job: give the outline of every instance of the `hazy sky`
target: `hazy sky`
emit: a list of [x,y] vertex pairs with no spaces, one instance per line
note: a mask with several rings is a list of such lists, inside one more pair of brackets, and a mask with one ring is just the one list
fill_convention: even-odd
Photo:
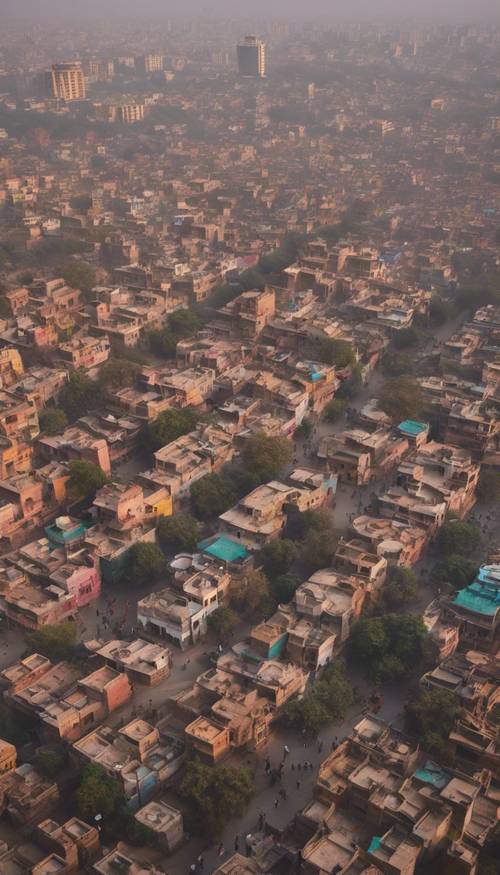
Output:
[[0,0],[0,19],[3,14],[42,17],[53,13],[67,17],[90,15],[130,15],[163,17],[188,14],[223,15],[233,18],[240,17],[303,17],[312,18],[316,15],[327,15],[330,19],[362,17],[373,20],[380,16],[395,18],[435,17],[461,20],[495,16],[500,18],[500,0],[78,0]]

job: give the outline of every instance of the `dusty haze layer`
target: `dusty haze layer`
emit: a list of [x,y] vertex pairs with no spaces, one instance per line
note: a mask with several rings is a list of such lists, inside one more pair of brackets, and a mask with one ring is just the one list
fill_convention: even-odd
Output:
[[411,0],[310,0],[306,3],[298,0],[255,0],[250,4],[241,0],[185,0],[181,4],[175,0],[144,0],[139,4],[134,0],[85,0],[85,4],[73,4],[67,0],[0,0],[0,14],[28,17],[44,17],[50,15],[74,16],[76,6],[78,19],[87,16],[159,16],[199,14],[205,16],[223,14],[232,18],[253,16],[278,17],[302,17],[327,16],[332,19],[339,18],[356,18],[373,20],[378,17],[403,18],[476,19],[486,17],[500,17],[500,3],[496,0],[440,0],[419,0],[418,5]]

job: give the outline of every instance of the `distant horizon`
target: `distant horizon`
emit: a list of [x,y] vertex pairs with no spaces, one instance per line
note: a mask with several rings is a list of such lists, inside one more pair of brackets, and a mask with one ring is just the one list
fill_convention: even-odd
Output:
[[111,17],[120,19],[141,18],[145,20],[199,18],[203,20],[221,17],[231,20],[307,20],[322,19],[357,22],[362,21],[376,23],[378,19],[385,24],[390,20],[394,23],[404,21],[461,23],[500,20],[500,4],[499,0],[442,0],[420,0],[418,5],[400,0],[310,0],[306,3],[288,0],[253,0],[250,8],[247,3],[238,4],[229,0],[186,0],[180,5],[174,0],[144,0],[139,4],[134,0],[84,0],[84,4],[72,4],[65,0],[2,0],[1,18],[17,20],[31,19],[37,22],[54,17],[70,21],[79,21],[91,18],[104,19]]

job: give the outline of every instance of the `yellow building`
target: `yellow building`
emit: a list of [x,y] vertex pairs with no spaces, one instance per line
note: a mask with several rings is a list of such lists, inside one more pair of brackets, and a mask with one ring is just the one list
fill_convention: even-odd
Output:
[[0,350],[0,388],[8,388],[20,378],[24,372],[22,359],[20,353],[14,348],[8,347]]
[[4,774],[13,770],[16,766],[17,751],[14,745],[0,738],[0,774]]

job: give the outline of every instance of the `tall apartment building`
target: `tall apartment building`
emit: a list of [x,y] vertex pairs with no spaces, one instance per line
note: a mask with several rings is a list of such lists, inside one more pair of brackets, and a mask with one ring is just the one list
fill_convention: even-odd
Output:
[[144,118],[144,104],[125,104],[120,107],[120,116],[122,121],[126,123],[131,123],[143,120]]
[[163,55],[158,53],[150,53],[136,58],[136,69],[140,72],[147,74],[163,71],[165,64],[165,60]]
[[248,76],[264,78],[266,74],[266,44],[261,40],[254,36],[246,36],[242,42],[237,45],[237,57],[239,73],[244,76]]
[[79,61],[54,64],[51,71],[53,95],[57,98],[67,101],[84,99],[86,95],[84,74],[81,63]]

